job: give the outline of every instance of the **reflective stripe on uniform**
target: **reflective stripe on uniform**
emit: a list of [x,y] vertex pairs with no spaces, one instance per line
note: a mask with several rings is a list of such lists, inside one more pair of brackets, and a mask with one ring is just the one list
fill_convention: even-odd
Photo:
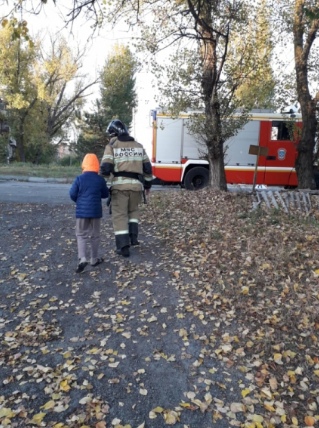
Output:
[[129,234],[127,233],[129,233],[128,228],[127,230],[115,231],[115,235]]
[[132,179],[124,177],[113,177],[112,180],[112,185],[118,184],[122,184],[133,185],[140,184],[141,189],[141,191],[143,187],[141,182],[140,181],[136,179]]
[[140,221],[137,219],[129,219],[129,223],[137,223]]
[[102,163],[107,160],[110,160],[112,164],[113,162],[113,155],[109,154],[104,154],[102,158],[101,164]]
[[115,164],[120,163],[124,162],[122,161],[128,162],[132,162],[141,161],[141,159],[139,159],[133,156],[129,157],[130,156],[125,156],[125,158],[121,157],[122,158],[114,158],[114,162]]

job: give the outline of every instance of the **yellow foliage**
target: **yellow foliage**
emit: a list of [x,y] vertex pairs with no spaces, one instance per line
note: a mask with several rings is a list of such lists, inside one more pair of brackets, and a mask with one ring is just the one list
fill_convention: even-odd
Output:
[[250,389],[246,388],[247,389],[243,389],[241,392],[241,393],[244,398],[252,391]]
[[60,386],[60,390],[64,391],[66,392],[70,390],[70,385],[69,387],[68,382],[67,380],[63,380],[62,382],[61,380]]
[[31,421],[31,423],[33,423],[39,425],[40,425],[42,421],[46,415],[46,413],[42,412],[39,413],[34,415]]
[[15,415],[10,408],[4,408],[0,409],[0,418],[6,417],[9,418],[13,418]]
[[55,407],[55,401],[53,400],[51,400],[49,401],[42,406],[40,407],[43,408],[45,410],[51,409]]

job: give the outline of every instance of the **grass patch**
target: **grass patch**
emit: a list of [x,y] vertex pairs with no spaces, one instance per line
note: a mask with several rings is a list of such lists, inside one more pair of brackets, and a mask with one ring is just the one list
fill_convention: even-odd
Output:
[[78,165],[66,166],[62,166],[57,164],[41,165],[36,165],[29,163],[20,163],[16,162],[8,165],[6,164],[0,164],[0,175],[7,175],[22,176],[33,177],[56,178],[73,178],[81,173],[81,167]]

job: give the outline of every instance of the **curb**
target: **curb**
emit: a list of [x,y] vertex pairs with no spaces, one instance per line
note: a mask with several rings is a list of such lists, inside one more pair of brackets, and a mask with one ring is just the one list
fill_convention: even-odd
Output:
[[0,175],[0,181],[21,181],[25,182],[42,183],[56,183],[65,184],[72,183],[74,179],[62,178],[54,178],[34,177],[22,176],[4,175]]

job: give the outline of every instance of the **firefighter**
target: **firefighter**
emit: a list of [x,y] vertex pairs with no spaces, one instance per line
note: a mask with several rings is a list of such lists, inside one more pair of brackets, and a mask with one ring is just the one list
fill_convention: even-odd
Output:
[[109,182],[111,189],[112,219],[116,245],[117,253],[125,257],[130,257],[130,245],[134,246],[139,245],[138,236],[139,208],[138,206],[142,199],[143,192],[148,194],[151,188],[152,176],[152,166],[143,146],[130,136],[124,123],[119,120],[112,120],[108,126],[106,132],[111,138],[109,143],[105,148],[104,154],[102,158],[100,172]]

